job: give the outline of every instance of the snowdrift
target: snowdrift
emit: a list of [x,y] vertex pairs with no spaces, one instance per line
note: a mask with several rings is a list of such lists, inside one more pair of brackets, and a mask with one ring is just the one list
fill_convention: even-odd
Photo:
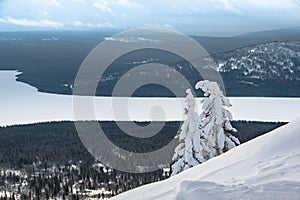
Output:
[[224,154],[166,180],[141,187],[114,197],[113,200],[124,200],[128,199],[133,200],[191,200],[246,199],[276,200],[289,199],[300,199],[300,118],[298,118],[290,123],[262,136],[248,142]]

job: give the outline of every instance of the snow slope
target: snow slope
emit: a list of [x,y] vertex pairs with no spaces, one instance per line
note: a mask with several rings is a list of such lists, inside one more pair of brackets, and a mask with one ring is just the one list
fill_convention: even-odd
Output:
[[198,166],[166,180],[141,187],[114,197],[113,200],[123,200],[127,199],[134,200],[195,200],[244,199],[279,200],[283,199],[288,200],[300,199],[300,117],[295,120],[271,132],[246,143],[218,157],[212,159]]

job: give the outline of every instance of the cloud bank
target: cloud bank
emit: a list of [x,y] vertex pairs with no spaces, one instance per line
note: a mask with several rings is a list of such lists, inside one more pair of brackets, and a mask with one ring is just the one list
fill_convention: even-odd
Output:
[[280,0],[206,0],[132,0],[45,0],[41,1],[33,0],[26,0],[22,1],[16,0],[0,0],[0,29],[5,30],[13,28],[17,30],[26,28],[31,29],[67,29],[120,28],[125,29],[153,25],[164,27],[167,23],[167,25],[180,31],[191,32],[202,34],[212,34],[216,33],[229,34],[237,34],[253,30],[259,30],[300,26],[300,0],[285,0],[284,2]]

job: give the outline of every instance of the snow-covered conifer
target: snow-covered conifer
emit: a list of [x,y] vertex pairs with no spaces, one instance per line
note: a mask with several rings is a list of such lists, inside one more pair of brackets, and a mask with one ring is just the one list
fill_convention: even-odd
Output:
[[229,99],[225,97],[223,93],[216,82],[205,81],[201,81],[196,84],[196,89],[202,89],[205,97],[202,101],[203,107],[202,105],[203,111],[200,116],[200,130],[202,149],[202,153],[206,161],[207,160],[221,154],[227,151],[240,144],[239,140],[230,133],[237,131],[233,128],[230,122],[232,119],[232,115],[227,108],[231,106]]
[[237,131],[232,126],[230,122],[232,119],[232,115],[227,108],[231,106],[228,98],[224,96],[223,92],[220,89],[216,82],[205,81],[201,81],[196,84],[196,89],[202,89],[205,97],[201,102],[203,111],[199,117],[195,111],[196,102],[190,89],[187,90],[187,96],[185,102],[187,103],[186,112],[187,118],[182,125],[179,139],[180,144],[176,147],[173,159],[172,172],[171,176],[175,175],[187,169],[202,163],[229,150],[240,144],[239,140],[230,133]]
[[186,94],[187,92],[187,95],[185,101],[187,105],[185,109],[185,113],[187,117],[187,118],[184,122],[181,127],[181,131],[179,137],[179,144],[175,149],[175,153],[172,160],[174,161],[174,163],[171,168],[172,168],[172,172],[171,176],[172,176],[179,173],[184,170],[192,167],[199,164],[199,163],[198,159],[194,156],[196,155],[194,146],[195,144],[194,140],[195,136],[195,133],[197,130],[199,120],[199,117],[195,111],[195,109],[196,103],[193,95],[190,89],[187,89]]

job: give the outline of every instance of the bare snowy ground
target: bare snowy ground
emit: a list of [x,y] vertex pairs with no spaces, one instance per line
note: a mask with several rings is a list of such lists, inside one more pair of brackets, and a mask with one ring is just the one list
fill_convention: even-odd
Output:
[[300,193],[299,195],[300,187],[299,182],[291,181],[283,181],[273,182],[251,186],[241,185],[236,185],[230,186],[217,184],[212,182],[198,182],[182,182],[182,191],[179,191],[175,199],[178,200],[197,200],[201,199],[210,200],[230,200],[234,199],[245,200],[265,200],[270,199],[274,200],[293,199],[300,199]]
[[[72,96],[50,94],[37,92],[35,88],[20,82],[16,82],[15,75],[18,73],[14,71],[0,71],[0,90],[1,94],[0,105],[0,126],[41,122],[49,121],[74,120],[73,109],[73,101]],[[182,120],[184,104],[184,99],[168,98],[121,98],[99,97],[95,98],[87,97],[82,97],[82,99],[93,99],[95,106],[95,115],[88,115],[84,114],[75,119],[78,120],[106,120],[147,121],[151,120],[156,121],[177,121]],[[241,97],[237,98],[230,98],[231,102],[233,106],[231,110],[235,120],[281,121],[290,121],[298,116],[300,112],[300,98],[246,98]],[[127,109],[124,111],[123,109],[128,107],[128,115],[125,115]]]
[[114,200],[121,200],[125,199],[138,200],[168,200],[172,199],[181,200],[197,200],[201,199],[210,200],[225,200],[229,199],[240,200],[283,200],[296,200],[300,199],[300,117],[290,123],[262,136],[248,142],[218,157],[212,159],[207,162],[166,180],[152,184],[144,186],[112,198]]

